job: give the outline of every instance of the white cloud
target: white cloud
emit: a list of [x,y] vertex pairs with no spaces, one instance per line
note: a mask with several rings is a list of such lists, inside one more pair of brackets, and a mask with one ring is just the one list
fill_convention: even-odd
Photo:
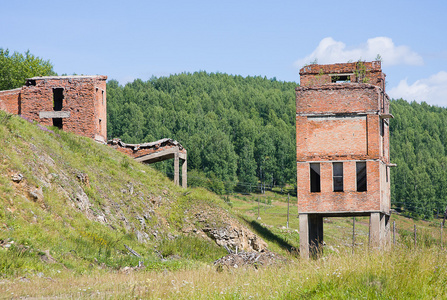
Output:
[[397,98],[402,98],[408,101],[416,100],[418,102],[424,101],[430,104],[435,105],[446,107],[447,105],[447,71],[441,71],[433,75],[428,78],[420,79],[409,85],[407,79],[401,80],[397,86],[392,88],[388,91],[388,95],[392,98],[399,99]]
[[383,65],[387,66],[403,64],[406,65],[422,65],[423,61],[422,57],[405,45],[397,46],[393,43],[392,39],[387,37],[377,37],[368,39],[366,43],[354,48],[348,49],[344,43],[340,41],[336,41],[330,37],[322,39],[316,49],[309,55],[304,58],[300,59],[295,62],[295,66],[301,67],[317,59],[319,64],[341,63],[351,61],[349,60],[356,61],[360,59],[368,61],[374,60],[379,53],[382,58]]

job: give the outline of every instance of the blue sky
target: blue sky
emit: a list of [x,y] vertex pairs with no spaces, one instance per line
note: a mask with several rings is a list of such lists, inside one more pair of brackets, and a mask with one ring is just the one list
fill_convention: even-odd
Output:
[[261,1],[194,1],[121,1],[110,0],[50,1],[20,1],[0,0],[0,47],[13,51],[24,52],[29,49],[33,54],[51,61],[57,73],[98,74],[105,75],[124,84],[137,78],[147,80],[152,76],[166,76],[177,73],[203,70],[209,72],[222,72],[230,74],[275,77],[279,80],[299,82],[299,67],[316,59],[321,63],[330,63],[362,60],[373,60],[379,53],[383,58],[382,69],[387,75],[387,92],[392,97],[427,102],[434,105],[447,106],[447,1],[403,1],[399,0],[385,1]]

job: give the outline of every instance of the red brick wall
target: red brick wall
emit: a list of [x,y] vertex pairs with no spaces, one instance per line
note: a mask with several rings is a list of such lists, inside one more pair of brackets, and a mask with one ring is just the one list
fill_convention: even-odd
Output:
[[[30,119],[35,120],[45,125],[52,125],[52,119],[40,119],[39,114],[41,112],[53,111],[53,88],[63,88],[64,99],[62,111],[70,112],[70,118],[63,118],[63,130],[72,132],[80,135],[107,141],[106,118],[106,76],[62,76],[60,77],[45,77],[33,78],[35,85],[27,85],[22,88],[21,103],[21,111],[22,115]],[[102,91],[104,91],[104,105],[102,101]],[[101,125],[98,123],[101,118]]]
[[106,80],[95,80],[95,105],[94,103],[95,110],[95,118],[97,121],[97,126],[96,131],[97,139],[104,138],[104,141],[107,141],[107,118],[106,95]]
[[299,213],[331,213],[380,211],[388,208],[384,204],[388,202],[385,198],[385,194],[382,195],[383,188],[380,181],[380,165],[384,165],[379,161],[367,161],[367,192],[356,192],[356,161],[343,161],[343,172],[344,192],[333,192],[332,167],[332,162],[320,162],[321,182],[321,192],[310,193],[310,166],[309,162],[297,162],[297,177],[298,209]]
[[303,116],[297,115],[296,120],[297,152],[297,161],[301,162],[306,161],[351,160],[380,159],[389,164],[389,145],[389,131],[386,125],[383,138],[380,135],[380,124],[381,120],[379,115],[371,114],[360,114],[358,115],[326,116]]
[[368,155],[372,158],[373,158],[377,159],[381,157],[382,153],[381,149],[380,130],[380,117],[377,115],[368,115],[367,117],[368,135]]
[[331,75],[346,75],[350,74],[350,78],[351,82],[359,82],[368,83],[380,87],[384,90],[385,86],[385,74],[382,73],[381,68],[381,61],[374,61],[372,62],[363,62],[360,64],[359,62],[322,65],[314,64],[303,67],[300,71],[300,85],[305,86],[329,84],[331,83]]
[[12,114],[19,114],[20,95],[21,89],[21,88],[17,89],[1,91],[0,92],[0,109]]
[[366,116],[349,116],[345,117],[309,117],[307,122],[308,132],[306,142],[307,140],[307,154],[314,157],[328,155],[332,156],[335,155],[367,155],[367,141]]
[[370,84],[348,83],[338,83],[321,86],[296,87],[296,112],[300,114],[317,114],[344,113],[367,112],[377,112],[380,110],[381,96],[379,88]]

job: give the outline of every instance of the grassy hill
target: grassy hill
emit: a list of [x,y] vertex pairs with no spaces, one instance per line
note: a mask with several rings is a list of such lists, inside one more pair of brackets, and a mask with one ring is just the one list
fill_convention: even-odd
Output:
[[[202,189],[183,189],[176,186],[162,174],[149,166],[137,163],[111,148],[88,139],[55,129],[51,130],[18,117],[0,111],[0,226],[0,276],[32,276],[42,273],[46,276],[53,276],[59,272],[83,273],[93,269],[116,270],[128,266],[132,267],[142,263],[149,269],[175,269],[202,262],[210,262],[224,255],[226,251],[205,234],[204,228],[212,233],[213,228],[237,228],[247,236],[251,234],[225,210],[226,204],[217,196]],[[129,248],[137,252],[141,257],[131,255]],[[164,259],[174,255],[176,259]]]

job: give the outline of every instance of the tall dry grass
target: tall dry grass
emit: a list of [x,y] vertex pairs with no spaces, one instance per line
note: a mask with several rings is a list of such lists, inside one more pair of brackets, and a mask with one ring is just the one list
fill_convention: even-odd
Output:
[[441,299],[447,298],[447,263],[446,252],[437,247],[420,249],[409,249],[405,247],[400,247],[383,252],[358,249],[353,255],[348,251],[338,254],[332,254],[317,260],[302,261],[295,260],[286,265],[257,269],[244,269],[238,268],[217,273],[215,266],[207,265],[193,270],[146,272],[142,271],[126,273],[121,272],[92,274],[73,277],[67,273],[55,278],[32,278],[25,280],[17,279],[8,281],[0,280],[0,290],[2,297],[39,297],[117,299],[128,298],[161,299],[295,299],[299,298],[312,299]]

